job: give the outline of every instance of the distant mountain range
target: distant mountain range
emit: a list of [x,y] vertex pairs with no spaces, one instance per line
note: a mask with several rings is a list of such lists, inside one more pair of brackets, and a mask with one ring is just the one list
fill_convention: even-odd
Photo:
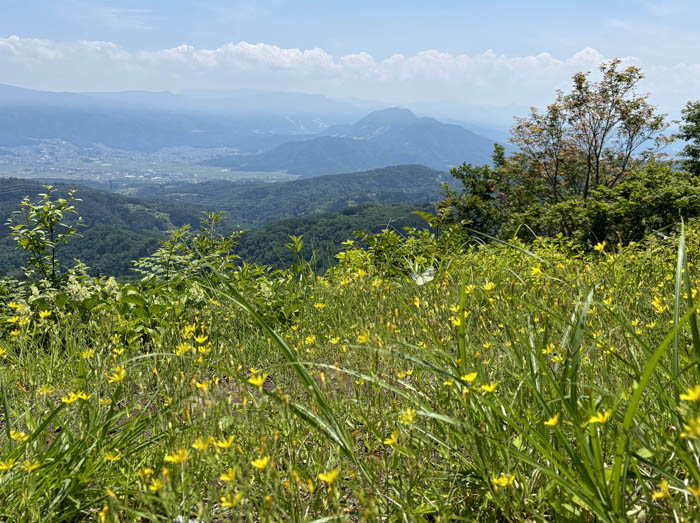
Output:
[[332,125],[357,119],[364,112],[347,103],[334,101],[322,96],[293,93],[232,92],[228,93],[189,92],[185,93],[135,91],[94,93],[45,92],[0,84],[0,147],[29,145],[45,139],[60,139],[78,146],[101,144],[112,148],[148,152],[167,147],[185,146],[204,147],[230,147],[245,152],[259,152],[293,140],[316,135]]
[[323,96],[298,93],[240,92],[214,92],[192,91],[182,93],[137,91],[92,93],[44,92],[0,84],[0,148],[35,144],[43,140],[58,139],[80,147],[101,144],[109,148],[153,153],[164,148],[181,146],[202,147],[226,147],[236,152],[232,155],[213,159],[210,164],[241,171],[285,171],[306,176],[351,172],[401,164],[421,164],[444,171],[465,161],[479,164],[489,161],[494,141],[470,131],[460,125],[444,123],[432,118],[418,117],[406,109],[393,108],[366,114],[366,110],[347,102],[332,100]]
[[371,113],[353,125],[337,125],[323,131],[321,136],[282,144],[272,150],[253,155],[233,155],[209,160],[205,164],[243,171],[275,171],[284,170],[307,177],[333,173],[350,172],[400,164],[421,164],[437,169],[445,170],[465,162],[476,164],[488,163],[495,142],[455,124],[446,124],[432,118],[418,117],[407,109],[391,108]]

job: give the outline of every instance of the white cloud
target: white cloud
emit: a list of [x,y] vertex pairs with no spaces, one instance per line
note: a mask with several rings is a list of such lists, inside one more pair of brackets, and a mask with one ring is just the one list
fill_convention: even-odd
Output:
[[[245,87],[319,92],[332,96],[351,96],[405,103],[421,100],[455,100],[474,105],[543,105],[552,100],[555,88],[567,88],[572,74],[578,71],[593,71],[607,58],[594,48],[585,48],[569,57],[557,57],[548,52],[527,56],[509,56],[490,50],[477,54],[454,54],[428,49],[409,56],[398,54],[382,59],[360,52],[336,57],[319,48],[308,49],[284,48],[264,43],[228,43],[214,49],[198,48],[187,44],[155,51],[129,51],[114,43],[97,41],[77,41],[63,42],[11,36],[0,40],[0,82],[47,90],[202,89],[233,89]],[[624,57],[623,63],[641,65],[649,78],[644,88],[654,93],[654,100],[674,112],[698,92],[700,85],[700,64],[678,64],[670,66],[645,65],[634,57]]]

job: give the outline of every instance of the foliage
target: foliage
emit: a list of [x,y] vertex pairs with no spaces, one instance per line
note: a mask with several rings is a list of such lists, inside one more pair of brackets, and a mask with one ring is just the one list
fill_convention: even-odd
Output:
[[633,171],[622,181],[612,187],[600,186],[592,190],[588,200],[570,199],[551,205],[534,205],[522,213],[515,213],[504,228],[503,235],[508,238],[517,232],[522,237],[564,235],[589,248],[602,241],[610,244],[638,242],[654,231],[663,231],[685,219],[696,217],[700,212],[700,185],[696,177],[684,171],[676,171],[665,165],[651,163]]
[[601,64],[602,80],[593,83],[584,72],[573,76],[573,87],[571,93],[558,92],[556,101],[541,115],[534,107],[529,118],[517,118],[517,123],[512,129],[512,141],[521,148],[521,153],[532,165],[530,172],[540,180],[545,191],[542,196],[544,202],[554,204],[574,196],[581,196],[585,201],[593,188],[601,186],[612,187],[626,175],[635,163],[633,154],[642,146],[657,138],[664,141],[658,134],[668,126],[664,123],[664,115],[659,115],[647,101],[648,95],[638,95],[635,88],[643,76],[639,67],[631,66],[619,71],[621,61],[617,59]]
[[[73,203],[78,200],[74,197],[75,191],[69,192],[68,199],[60,198],[54,199],[55,188],[47,184],[45,193],[39,194],[39,201],[35,203],[26,196],[21,202],[21,211],[8,220],[8,225],[11,229],[18,247],[27,252],[29,256],[25,272],[28,276],[35,272],[41,277],[49,281],[56,287],[60,286],[62,278],[58,256],[59,249],[70,241],[78,232],[77,227],[83,223],[80,218],[73,224],[65,222],[68,214],[78,214]],[[15,216],[21,213],[21,218]]]
[[684,167],[690,172],[697,176],[700,176],[700,101],[689,101],[686,106],[682,111],[683,118],[683,122],[679,129],[677,137],[690,142],[684,148],[681,154],[684,159]]
[[[695,260],[700,253],[699,224],[691,222],[686,234],[668,241],[653,237],[638,245],[586,254],[567,238],[533,240],[528,248],[519,242],[457,248],[449,242],[451,227],[413,232],[403,239],[385,231],[376,235],[369,251],[348,243],[338,266],[324,275],[295,278],[293,271],[264,272],[245,265],[222,271],[210,261],[178,278],[150,278],[129,285],[80,275],[59,291],[28,282],[0,283],[1,414],[5,429],[0,453],[2,517],[29,520],[101,519],[295,520],[304,518],[404,519],[420,521],[452,519],[694,519],[698,517],[698,355],[693,298],[697,298]],[[404,255],[420,269],[435,266],[435,280],[419,285],[388,261]],[[264,297],[295,303],[295,312],[279,322]]]
[[167,280],[177,277],[182,278],[187,278],[195,274],[208,272],[210,265],[220,271],[229,269],[238,257],[233,252],[239,238],[244,231],[235,232],[225,236],[218,233],[215,228],[223,219],[223,213],[208,212],[203,214],[200,224],[200,231],[196,234],[191,234],[189,225],[185,225],[171,232],[169,238],[163,241],[161,246],[153,253],[134,262],[134,271],[145,277],[155,277],[160,279]]

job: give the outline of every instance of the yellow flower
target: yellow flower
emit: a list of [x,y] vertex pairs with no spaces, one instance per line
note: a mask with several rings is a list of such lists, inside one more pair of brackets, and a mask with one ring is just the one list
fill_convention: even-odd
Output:
[[489,292],[495,289],[496,288],[496,284],[492,282],[487,282],[483,287],[484,290],[488,292]]
[[252,376],[248,379],[248,383],[249,383],[256,387],[262,387],[268,375],[266,374],[257,374],[253,376]]
[[0,461],[0,471],[8,471],[15,467],[16,461],[15,459],[9,459],[6,461]]
[[234,440],[234,436],[233,435],[229,435],[226,439],[218,440],[214,443],[215,446],[220,449],[227,449],[231,448],[232,445]]
[[260,470],[264,470],[266,469],[270,459],[269,456],[265,456],[258,459],[253,460],[251,463],[252,466]]
[[421,304],[421,300],[417,297],[414,297],[413,302],[413,303],[416,308],[420,308]]
[[323,473],[319,473],[317,477],[322,481],[328,484],[328,485],[332,485],[336,479],[341,469],[337,468],[330,471]]
[[109,383],[114,383],[122,381],[126,376],[126,372],[123,365],[120,365],[115,368],[112,374],[105,373]]
[[229,495],[223,496],[220,499],[223,507],[228,508],[234,508],[243,497],[243,493],[239,492],[233,496]]
[[38,461],[33,461],[26,460],[23,465],[23,468],[28,472],[32,472],[32,471],[37,469],[40,465]]
[[384,444],[389,445],[393,445],[397,443],[398,441],[398,433],[399,432],[395,431],[389,436],[391,437],[384,439]]
[[104,505],[102,509],[98,514],[99,519],[100,523],[106,523],[107,517],[107,516],[109,509],[108,505]]
[[42,319],[44,319],[48,317],[52,314],[52,311],[50,310],[42,310],[44,311],[40,311],[39,316]]
[[401,417],[401,423],[409,426],[413,423],[415,419],[416,413],[415,409],[407,408],[401,413],[400,419]]
[[208,337],[209,336],[203,335],[199,335],[201,336],[196,336],[194,339],[197,344],[201,345],[205,343],[207,341]]
[[700,497],[700,486],[690,486],[690,485],[687,487],[691,494],[696,497]]
[[81,357],[85,359],[89,358],[93,356],[94,356],[95,352],[93,349],[87,349],[81,353]]
[[79,390],[75,392],[72,392],[67,396],[62,397],[61,400],[63,403],[70,404],[80,399],[85,400],[89,399],[93,395],[89,395]]
[[680,400],[692,401],[696,402],[700,401],[700,385],[696,385],[695,387],[687,389],[687,392],[680,394]]
[[157,478],[155,479],[153,479],[153,480],[149,486],[149,488],[153,493],[158,492],[163,486],[163,481]]
[[681,432],[681,437],[686,438],[696,438],[700,436],[700,417],[695,418],[689,421],[689,425],[684,425],[685,432]]
[[106,460],[115,462],[120,460],[121,456],[118,452],[114,453],[110,452],[108,452],[104,455]]
[[340,338],[339,337],[335,337],[329,340],[332,345],[336,345],[340,342]]
[[560,415],[560,413],[557,413],[546,421],[544,423],[545,426],[553,427],[557,425],[559,421]]
[[46,385],[42,385],[38,390],[38,393],[42,395],[47,395],[54,391],[53,390],[50,386]]
[[498,383],[499,382],[493,382],[495,383],[481,385],[481,389],[486,392],[490,393],[494,392],[497,387]]
[[190,458],[186,449],[179,449],[177,452],[170,455],[165,456],[165,461],[175,464],[180,464],[185,462]]
[[605,241],[597,243],[593,248],[598,252],[601,253],[605,250],[606,244],[606,242]]
[[192,347],[189,343],[185,342],[184,342],[180,344],[179,344],[176,349],[176,353],[178,356],[184,354],[192,349]]
[[200,437],[198,437],[194,443],[192,445],[193,448],[200,451],[206,451],[209,445],[209,441],[205,441]]
[[542,277],[543,273],[540,263],[536,265],[531,268],[531,269],[530,273],[532,277],[538,278]]
[[467,374],[466,374],[461,377],[461,380],[467,382],[472,382],[477,378],[478,374],[478,372],[472,372]]
[[560,355],[558,355],[551,358],[551,360],[552,363],[557,363],[559,364],[564,362],[564,358]]
[[507,475],[508,474],[503,474],[497,478],[493,478],[491,481],[494,490],[498,490],[505,487],[513,485],[514,480],[515,476],[511,474]]
[[315,303],[314,306],[317,309],[322,309],[326,307],[325,303]]
[[668,486],[668,480],[663,480],[659,485],[659,490],[652,492],[652,499],[659,499],[670,498],[671,496]]
[[229,467],[227,472],[223,474],[220,475],[220,479],[223,481],[227,482],[231,482],[235,481],[236,477],[236,469],[232,468]]
[[369,336],[366,334],[360,334],[357,339],[358,343],[363,344],[367,343],[369,340]]
[[611,416],[612,416],[613,411],[614,410],[610,409],[605,412],[606,413],[599,412],[595,415],[590,418],[589,421],[590,424],[598,423],[602,424],[606,423]]
[[15,430],[11,430],[10,433],[11,439],[12,439],[19,442],[23,442],[29,440],[29,436],[23,432]]

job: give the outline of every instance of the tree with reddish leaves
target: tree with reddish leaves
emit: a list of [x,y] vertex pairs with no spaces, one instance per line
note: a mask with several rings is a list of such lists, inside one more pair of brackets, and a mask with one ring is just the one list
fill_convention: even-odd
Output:
[[[573,197],[581,197],[586,200],[591,190],[599,186],[614,187],[638,162],[638,157],[652,156],[665,141],[662,132],[667,126],[662,115],[648,101],[648,94],[641,95],[636,92],[637,85],[644,76],[638,67],[632,66],[620,70],[621,60],[615,59],[601,65],[602,80],[595,82],[591,80],[588,73],[577,73],[573,78],[573,87],[570,93],[557,92],[557,99],[542,114],[533,107],[528,117],[520,118],[511,130],[513,142],[520,148],[520,154],[534,167],[528,171],[540,179],[543,191],[540,198],[543,203],[555,204]],[[646,145],[644,152],[639,150]]]

